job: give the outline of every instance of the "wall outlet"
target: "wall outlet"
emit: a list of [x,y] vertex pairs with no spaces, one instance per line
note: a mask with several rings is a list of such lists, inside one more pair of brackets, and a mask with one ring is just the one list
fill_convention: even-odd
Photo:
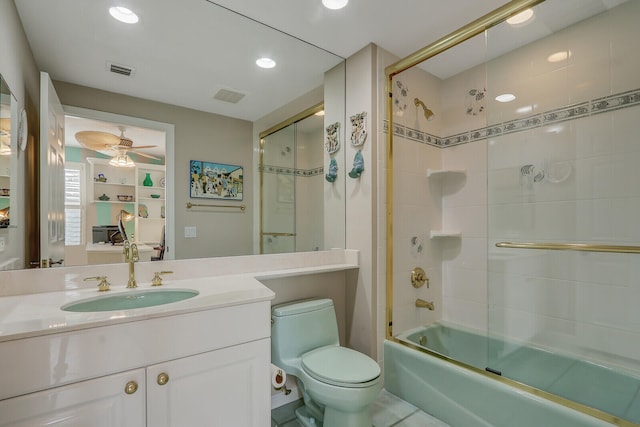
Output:
[[5,248],[5,239],[4,237],[0,237],[0,252],[4,252]]
[[188,227],[184,227],[184,237],[187,238],[195,238],[197,235],[197,228],[194,226],[186,226]]

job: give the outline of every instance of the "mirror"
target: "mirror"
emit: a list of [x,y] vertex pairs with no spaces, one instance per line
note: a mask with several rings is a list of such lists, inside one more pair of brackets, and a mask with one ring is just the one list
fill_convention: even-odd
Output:
[[[7,9],[8,14],[24,32],[25,43],[10,65],[21,68],[27,90],[37,84],[32,77],[40,70],[48,72],[63,106],[95,111],[173,125],[175,129],[174,154],[167,154],[167,225],[171,214],[173,223],[173,244],[164,259],[258,254],[259,177],[258,170],[258,133],[320,102],[339,107],[340,121],[344,131],[344,74],[339,85],[333,78],[331,92],[325,88],[325,74],[342,66],[342,58],[233,12],[210,1],[192,0],[181,2],[179,11],[169,4],[159,4],[152,0],[140,0],[130,4],[140,15],[140,25],[120,24],[107,15],[107,3],[78,0],[61,0],[54,3],[47,0],[15,0],[15,10]],[[212,201],[191,197],[189,190],[189,164],[194,160],[242,166],[244,188],[242,201],[220,201],[225,205],[246,205],[246,210],[215,208],[186,208],[187,202],[207,204]],[[255,67],[255,58],[266,54],[273,55],[277,63],[276,69],[262,70]],[[13,40],[17,37],[4,37],[12,28],[0,28],[1,40]],[[344,247],[344,235],[340,244],[333,240],[330,247]],[[345,220],[334,215],[329,220],[338,223]],[[38,98],[33,90],[24,97]],[[333,189],[344,194],[344,190],[333,185]],[[30,62],[19,58],[32,55]],[[23,174],[28,177],[31,171],[24,169]],[[85,242],[92,238],[86,232]]]
[[17,141],[17,136],[19,124],[16,101],[7,83],[0,73],[0,270],[19,268],[20,255],[22,247],[19,243],[18,229],[20,208],[17,197],[16,184],[17,178],[11,174],[17,169],[16,164],[18,146]]

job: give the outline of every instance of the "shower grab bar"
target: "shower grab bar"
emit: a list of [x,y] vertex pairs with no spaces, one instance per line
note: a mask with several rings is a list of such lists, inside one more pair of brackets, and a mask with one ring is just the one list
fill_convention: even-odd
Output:
[[202,207],[223,208],[232,208],[239,209],[243,212],[246,208],[247,207],[243,204],[238,206],[232,205],[222,205],[200,204],[196,204],[189,202],[186,203],[186,209],[190,209],[193,207]]
[[543,243],[521,242],[501,242],[496,243],[496,247],[505,248],[532,249],[555,250],[570,250],[575,251],[598,252],[621,253],[625,253],[640,254],[640,246],[601,245],[597,244],[569,243]]
[[296,236],[296,233],[276,232],[261,232],[261,235],[265,236],[284,237],[291,237]]

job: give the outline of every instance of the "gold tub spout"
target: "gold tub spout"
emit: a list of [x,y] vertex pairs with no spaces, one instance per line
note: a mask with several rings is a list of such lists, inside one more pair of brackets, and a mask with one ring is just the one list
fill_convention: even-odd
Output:
[[435,309],[434,304],[432,301],[427,301],[420,299],[416,299],[415,306],[421,308],[427,308],[427,309],[432,311]]

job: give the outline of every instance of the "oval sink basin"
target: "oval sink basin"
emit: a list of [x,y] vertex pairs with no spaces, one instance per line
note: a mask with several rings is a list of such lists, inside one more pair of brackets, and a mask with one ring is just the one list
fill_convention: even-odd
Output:
[[61,307],[62,310],[72,312],[95,312],[133,309],[161,305],[167,304],[184,300],[197,296],[199,292],[194,290],[172,289],[150,289],[119,293],[116,295],[105,295],[87,299],[72,303],[67,304]]

